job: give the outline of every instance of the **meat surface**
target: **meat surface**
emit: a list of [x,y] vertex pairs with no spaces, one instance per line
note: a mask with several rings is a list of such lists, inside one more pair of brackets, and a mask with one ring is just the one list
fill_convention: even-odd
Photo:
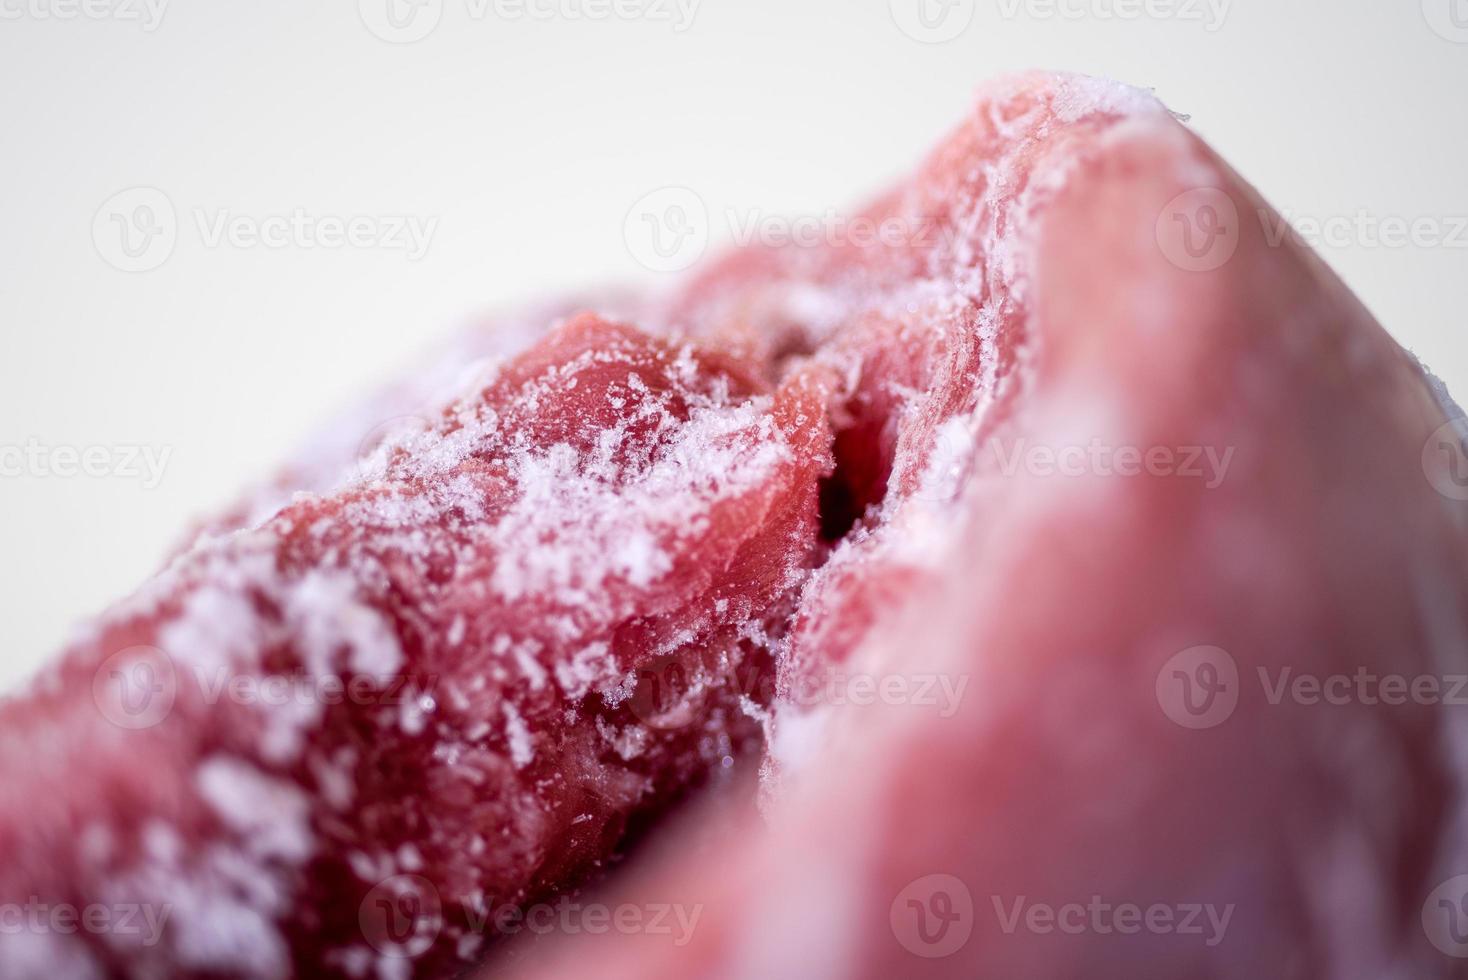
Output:
[[[735,361],[584,315],[557,329],[414,437],[382,447],[373,473],[328,496],[303,495],[256,529],[203,541],[107,618],[25,696],[0,708],[0,841],[11,858],[0,872],[0,902],[147,910],[158,926],[147,934],[25,933],[0,943],[0,974],[37,978],[65,962],[80,975],[442,975],[481,952],[484,918],[503,905],[532,902],[581,881],[612,855],[628,824],[760,749],[759,730],[735,694],[773,689],[771,649],[813,556],[817,482],[829,463],[819,391],[796,382],[772,392]],[[638,675],[680,664],[680,697],[637,701]],[[677,717],[678,724],[644,724],[649,708]]]
[[1301,242],[1269,234],[1278,218],[1251,188],[1146,92],[1078,76],[1027,74],[986,85],[969,116],[906,181],[853,217],[883,231],[876,239],[737,250],[663,296],[619,299],[594,315],[561,308],[497,341],[475,333],[429,376],[456,380],[387,393],[368,414],[399,421],[298,461],[262,494],[212,522],[147,589],[103,618],[0,716],[0,903],[142,908],[157,927],[0,936],[0,975],[451,977],[473,963],[482,977],[1452,977],[1468,972],[1468,874],[1460,679],[1468,676],[1468,555],[1460,411]]
[[[1270,241],[1268,205],[1192,135],[1162,112],[1115,113],[1089,82],[1029,76],[990,88],[965,126],[883,208],[911,215],[935,198],[968,237],[894,296],[873,289],[866,312],[838,326],[827,351],[852,334],[864,388],[889,395],[879,446],[892,454],[884,504],[807,584],[785,672],[804,677],[840,666],[844,696],[776,706],[774,762],[782,777],[766,823],[731,821],[711,848],[694,828],[668,831],[662,851],[598,899],[609,909],[674,907],[697,928],[592,935],[582,926],[513,975],[632,977],[1446,977],[1466,975],[1462,682],[1468,674],[1468,543],[1450,470],[1461,458],[1462,416],[1314,255],[1294,240]],[[763,292],[777,258],[719,284],[712,304],[721,323],[771,300]],[[857,699],[856,678],[883,695]]]

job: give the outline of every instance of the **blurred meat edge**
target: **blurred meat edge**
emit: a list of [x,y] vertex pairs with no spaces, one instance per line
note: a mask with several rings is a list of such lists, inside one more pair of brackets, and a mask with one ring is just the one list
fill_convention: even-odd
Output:
[[[1447,697],[1468,668],[1468,573],[1463,504],[1435,489],[1422,454],[1453,408],[1436,398],[1420,366],[1388,337],[1320,261],[1289,236],[1272,241],[1274,211],[1182,126],[1155,114],[1117,124],[1083,147],[1006,274],[1023,332],[1019,376],[998,414],[975,423],[958,504],[940,511],[948,546],[907,591],[887,589],[863,636],[836,644],[850,677],[944,679],[961,697],[777,710],[775,749],[788,723],[801,765],[787,767],[768,825],[726,825],[720,846],[680,849],[674,829],[662,838],[662,856],[598,898],[608,909],[676,907],[694,930],[635,929],[566,937],[517,969],[516,977],[1300,977],[1444,977],[1468,975],[1463,912],[1465,717]],[[1026,448],[1213,449],[1215,465],[1200,472],[1064,475]],[[1292,680],[1363,675],[1440,681],[1433,696],[1314,698]],[[1169,221],[1217,217],[1215,250],[1170,252]],[[1026,92],[1052,104],[1067,82],[1028,80]],[[1010,103],[995,95],[975,115],[996,119]],[[827,569],[808,586],[800,617],[820,616],[809,604]],[[927,500],[910,500],[906,524],[921,523]]]

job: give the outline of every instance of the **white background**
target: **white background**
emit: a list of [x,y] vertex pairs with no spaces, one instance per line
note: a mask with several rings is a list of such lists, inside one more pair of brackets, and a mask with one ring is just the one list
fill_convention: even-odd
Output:
[[[813,214],[853,204],[899,175],[962,116],[976,83],[1004,70],[1045,66],[1105,75],[1156,89],[1281,209],[1348,224],[1346,239],[1321,250],[1393,333],[1461,392],[1468,391],[1462,312],[1468,304],[1468,247],[1380,247],[1349,230],[1358,218],[1450,220],[1468,214],[1468,0],[978,0],[700,0],[688,24],[671,1],[617,0],[627,17],[573,0],[528,0],[534,9],[469,0],[426,0],[406,29],[426,36],[412,44],[382,40],[386,0],[207,2],[135,0],[0,0],[0,331],[0,445],[149,446],[172,452],[163,479],[27,474],[0,478],[0,607],[4,614],[0,685],[24,675],[63,641],[69,625],[137,586],[188,522],[270,468],[326,414],[472,314],[569,286],[660,278],[638,264],[622,235],[628,208],[656,187],[688,185],[708,204],[715,242],[730,235],[724,212]],[[396,249],[208,246],[196,214],[259,217],[298,210],[323,217],[406,215],[439,222],[426,254],[416,261]],[[93,240],[93,221],[115,193],[139,186],[162,190],[179,218],[173,254],[151,272],[119,272]],[[945,43],[914,40],[920,1]]]

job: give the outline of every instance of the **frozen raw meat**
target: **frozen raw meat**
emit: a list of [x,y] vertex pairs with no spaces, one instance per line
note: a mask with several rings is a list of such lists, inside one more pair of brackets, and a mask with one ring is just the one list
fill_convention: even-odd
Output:
[[[694,828],[668,829],[661,854],[597,900],[612,909],[680,908],[695,927],[570,936],[515,976],[688,977],[1452,977],[1465,975],[1465,722],[1448,694],[1468,671],[1468,517],[1444,466],[1462,458],[1454,409],[1320,261],[1294,240],[1272,243],[1259,219],[1274,212],[1208,149],[1161,110],[1115,111],[1143,97],[1078,79],[1027,76],[989,88],[966,126],[890,207],[968,182],[974,192],[945,199],[959,226],[975,230],[967,257],[908,285],[947,297],[870,314],[895,337],[913,320],[959,334],[997,324],[966,319],[975,300],[1005,313],[992,338],[1007,381],[978,383],[979,401],[952,453],[935,457],[906,432],[951,432],[942,407],[972,389],[929,382],[895,400],[899,412],[869,453],[893,451],[887,497],[861,543],[814,574],[797,613],[805,655],[784,668],[873,679],[878,697],[776,705],[774,749],[784,773],[768,819],[725,828],[715,849]],[[782,295],[777,259],[764,258],[774,293],[764,297],[757,276],[720,287],[719,327]],[[953,496],[912,491],[895,473],[940,475],[951,463],[965,474]],[[873,295],[835,287],[833,302],[867,306]],[[893,392],[912,387],[907,364],[890,374]]]
[[[288,469],[269,491],[214,523],[144,592],[106,617],[24,695],[0,709],[0,902],[132,904],[154,912],[154,932],[4,936],[4,976],[333,974],[382,980],[453,975],[468,963],[527,977],[1458,976],[1468,881],[1462,721],[1447,699],[1453,676],[1468,675],[1468,554],[1455,409],[1307,248],[1267,234],[1274,212],[1149,93],[1077,76],[1028,74],[986,86],[967,119],[910,178],[855,216],[876,238],[734,251],[672,291],[549,327],[532,318],[506,342],[471,335],[456,398],[419,379],[378,402],[410,417]],[[763,818],[750,813],[743,761],[763,758]],[[1362,678],[1401,678],[1413,697],[1361,690]],[[673,811],[693,786],[726,788]],[[603,873],[641,833],[631,864]]]
[[[0,902],[148,909],[158,925],[152,933],[25,934],[0,941],[0,974],[41,977],[60,963],[97,974],[246,976],[443,974],[479,955],[488,912],[552,895],[590,875],[613,854],[628,824],[760,749],[759,728],[741,699],[773,690],[771,652],[814,555],[818,481],[830,466],[821,392],[797,381],[772,391],[735,359],[587,316],[577,317],[511,362],[476,394],[453,404],[425,431],[381,448],[374,472],[323,496],[303,495],[255,529],[205,539],[105,619],[25,695],[0,708],[0,842],[11,858],[0,871]],[[676,663],[680,686],[638,700],[640,677],[659,677]]]

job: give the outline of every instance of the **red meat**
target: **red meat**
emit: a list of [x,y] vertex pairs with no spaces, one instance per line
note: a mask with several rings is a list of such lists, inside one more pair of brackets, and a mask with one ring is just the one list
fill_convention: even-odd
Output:
[[[732,821],[711,849],[693,826],[667,832],[662,853],[596,901],[609,909],[680,913],[598,936],[573,917],[560,944],[515,975],[629,977],[1463,977],[1465,763],[1455,679],[1468,676],[1468,539],[1451,468],[1463,452],[1430,378],[1297,241],[1271,242],[1260,197],[1176,122],[1155,111],[1118,123],[1102,104],[1075,121],[1076,82],[1030,78],[997,88],[898,203],[982,174],[991,190],[951,201],[963,227],[985,227],[994,208],[1025,219],[1013,235],[971,253],[1004,318],[992,343],[1009,361],[1008,383],[975,385],[988,398],[956,455],[967,482],[950,504],[895,476],[866,539],[817,573],[802,599],[799,672],[830,669],[892,685],[873,703],[830,697],[815,713],[777,705],[775,750],[788,761],[768,826]],[[880,445],[895,445],[894,474],[925,470],[918,432],[944,431],[946,409],[972,389],[939,379],[906,398]],[[967,331],[962,267],[937,274],[957,286],[944,313],[914,312],[935,333]],[[1024,120],[1006,150],[1030,162],[1009,170],[982,148],[1000,120]],[[731,288],[760,296],[755,275]],[[906,589],[893,565],[912,568]]]
[[[382,450],[379,474],[322,497],[302,496],[257,529],[201,543],[105,620],[25,696],[1,710],[0,903],[142,909],[159,925],[145,934],[40,931],[4,939],[0,974],[28,978],[73,963],[78,974],[277,976],[283,974],[440,975],[481,952],[484,915],[506,904],[531,902],[580,881],[610,857],[629,824],[760,748],[759,732],[739,696],[769,690],[770,652],[813,555],[817,480],[829,468],[820,392],[795,382],[773,393],[731,359],[583,315],[511,363],[477,395],[452,405],[427,432]],[[678,662],[697,694],[675,704],[636,700],[639,675]],[[648,705],[679,714],[679,724],[643,724]]]
[[[997,82],[917,173],[860,214],[877,239],[739,250],[667,297],[628,305],[641,329],[578,316],[361,460],[334,451],[280,481],[312,494],[231,514],[0,713],[0,903],[141,904],[157,933],[35,931],[0,942],[0,974],[445,976],[478,959],[488,975],[636,977],[1155,976],[1461,976],[1455,914],[1468,906],[1462,742],[1448,692],[1468,667],[1468,557],[1458,435],[1430,380],[1300,243],[1266,235],[1275,217],[1257,195],[1146,93],[1075,76],[1028,75]],[[1437,682],[1399,703],[1335,683],[1363,676]],[[740,761],[764,755],[764,822],[749,814]],[[259,703],[278,678],[307,686],[305,702]],[[710,781],[727,789],[668,817],[688,789]],[[648,826],[654,829],[614,878],[592,885]],[[355,695],[323,697],[331,678],[359,679]]]

